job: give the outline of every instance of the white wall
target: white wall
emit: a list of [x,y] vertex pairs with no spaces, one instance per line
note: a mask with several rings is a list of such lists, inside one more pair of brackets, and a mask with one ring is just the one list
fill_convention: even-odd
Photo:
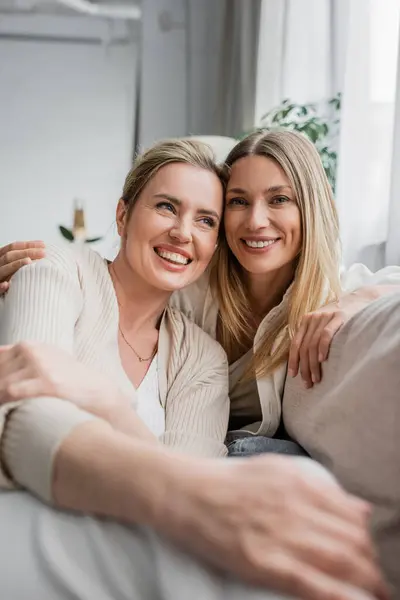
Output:
[[[95,236],[108,233],[107,239],[96,247],[108,255],[115,246],[113,227],[115,205],[132,158],[135,76],[137,49],[126,26],[119,25],[112,34],[120,41],[107,47],[96,42],[110,33],[104,21],[78,17],[17,17],[1,18],[0,28],[0,245],[16,239],[43,239],[53,242],[63,241],[57,229],[58,224],[71,226],[73,198],[80,198],[85,201],[89,234]],[[27,36],[35,32],[44,35],[54,34],[55,41],[30,40]],[[21,37],[14,39],[4,38],[1,34],[18,33]]]

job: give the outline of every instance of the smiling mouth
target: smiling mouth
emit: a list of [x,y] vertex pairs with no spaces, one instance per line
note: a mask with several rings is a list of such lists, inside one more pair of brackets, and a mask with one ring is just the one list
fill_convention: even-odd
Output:
[[241,239],[241,242],[246,246],[252,249],[261,249],[272,246],[273,245],[281,239],[279,238],[275,238],[277,239],[261,240],[251,240]]
[[155,253],[160,257],[170,263],[176,265],[182,265],[184,266],[190,264],[192,260],[178,253],[168,251],[156,248],[154,248]]

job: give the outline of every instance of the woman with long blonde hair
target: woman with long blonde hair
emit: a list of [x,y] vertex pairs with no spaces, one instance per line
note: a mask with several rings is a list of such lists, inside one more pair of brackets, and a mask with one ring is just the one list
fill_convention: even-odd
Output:
[[315,148],[304,136],[293,132],[252,133],[236,145],[225,160],[229,178],[226,194],[223,230],[210,270],[193,285],[173,296],[172,301],[221,343],[227,353],[230,373],[230,421],[229,448],[232,455],[272,450],[287,453],[302,453],[301,449],[289,441],[270,440],[277,433],[280,423],[283,392],[289,363],[289,375],[295,376],[299,368],[306,387],[310,388],[321,380],[321,365],[327,358],[331,341],[344,322],[376,298],[393,290],[381,283],[399,284],[400,268],[392,267],[373,274],[361,264],[346,271],[340,270],[340,245],[337,213],[330,186]]

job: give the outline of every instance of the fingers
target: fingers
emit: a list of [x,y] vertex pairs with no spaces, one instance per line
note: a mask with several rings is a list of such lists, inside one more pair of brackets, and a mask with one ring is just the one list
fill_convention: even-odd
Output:
[[302,319],[300,326],[293,339],[291,344],[288,363],[288,373],[291,377],[295,377],[298,373],[300,357],[300,348],[304,337],[307,331],[307,324],[306,320]]
[[0,282],[0,296],[4,295],[7,291],[9,288],[9,282]]
[[264,583],[277,589],[282,592],[291,596],[305,600],[372,600],[378,598],[382,600],[387,600],[389,596],[380,594],[381,582],[375,585],[367,584],[361,589],[349,583],[336,579],[336,578],[318,570],[306,563],[293,559],[288,561],[286,557],[283,559],[278,557],[272,564],[274,571]]
[[[32,364],[27,362],[24,350],[24,346],[19,343],[14,345],[0,347],[0,404],[2,404],[32,396],[36,393],[37,387],[32,387],[32,381],[35,377],[35,372]],[[29,381],[30,383],[28,387],[24,384]]]
[[13,345],[8,345],[0,346],[0,378],[5,376],[14,369],[16,371],[16,365],[21,368],[22,364],[22,358],[20,350],[20,345],[17,344]]
[[332,319],[332,314],[322,314],[313,329],[311,327],[303,342],[303,347],[301,353],[301,373],[304,370],[307,380],[311,379],[311,384],[319,383],[321,379],[321,369],[320,362],[318,357],[319,353],[320,340],[326,328]]
[[14,242],[0,248],[0,257],[2,257],[9,252],[16,251],[34,249],[44,249],[45,245],[43,241],[39,241],[35,241],[19,242]]
[[357,555],[353,548],[343,543],[334,542],[327,538],[320,537],[314,540],[308,539],[310,545],[313,541],[313,548],[309,555],[303,550],[302,555],[306,564],[311,564],[321,572],[324,573],[338,581],[345,582],[359,589],[363,589],[375,597],[383,598],[387,596],[387,590],[375,560],[367,559],[363,556]]
[[322,484],[321,480],[310,477],[307,481],[303,479],[301,486],[309,501],[328,518],[334,517],[339,519],[345,523],[345,525],[351,524],[356,527],[360,527],[366,530],[371,511],[370,505],[365,501],[349,494],[338,486]]
[[[33,260],[39,260],[45,256],[44,248],[40,247],[30,247],[26,249],[20,249],[4,251],[6,247],[1,249],[0,254],[0,281],[2,282],[6,281],[22,267],[28,264]],[[32,242],[38,244],[40,242]]]
[[[318,315],[316,314],[307,318],[307,330],[305,334],[299,351],[300,359],[300,363],[299,367],[301,375],[306,387],[309,388],[313,386],[313,379],[320,381],[319,364],[317,368],[314,359],[317,352],[315,348],[317,337],[317,333],[321,325],[321,321],[327,318],[325,315]],[[311,372],[310,357],[314,369],[314,373]]]
[[314,510],[312,517],[311,523],[314,530],[322,532],[336,543],[344,544],[353,549],[358,556],[370,561],[377,561],[377,552],[372,542],[367,530],[366,523],[362,526],[334,516],[328,517],[325,512]]
[[30,373],[28,372],[20,372],[11,377],[10,380],[15,379],[15,381],[9,382],[6,389],[2,392],[0,390],[0,404],[4,404],[8,402],[12,402],[25,399],[38,397],[42,395],[46,395],[45,390],[43,387],[43,383],[37,378],[29,378]]
[[329,351],[333,338],[338,331],[343,325],[344,321],[342,315],[336,314],[329,322],[321,333],[319,342],[318,355],[318,359],[320,363],[324,362],[328,359]]
[[288,375],[294,377],[300,372],[306,388],[312,387],[314,383],[319,383],[322,375],[321,368],[321,363],[328,358],[330,346],[333,338],[345,321],[341,312],[336,311],[334,312],[321,312],[311,313],[303,318],[300,327],[293,339],[289,353],[288,366]]

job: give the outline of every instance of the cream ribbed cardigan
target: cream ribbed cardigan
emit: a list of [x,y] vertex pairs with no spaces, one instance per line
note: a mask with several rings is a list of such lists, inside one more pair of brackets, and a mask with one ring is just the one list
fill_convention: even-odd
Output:
[[[121,365],[118,348],[118,305],[106,261],[88,247],[77,249],[64,249],[46,247],[46,258],[21,269],[13,278],[9,292],[0,302],[0,345],[25,341],[35,341],[55,344],[76,356],[79,361],[100,370],[114,380],[122,390],[134,398],[135,392]],[[167,307],[161,324],[158,355],[160,400],[165,409],[166,429],[161,441],[185,452],[203,456],[223,456],[227,452],[224,445],[229,413],[227,358],[221,346],[177,310]],[[0,410],[0,432],[3,428],[5,416],[10,409],[14,410],[12,424],[3,440],[3,452],[13,479],[49,498],[51,472],[54,453],[64,437],[78,424],[92,417],[72,404],[58,399],[40,398],[13,405],[3,406]],[[7,485],[6,473],[0,474],[0,484]]]

